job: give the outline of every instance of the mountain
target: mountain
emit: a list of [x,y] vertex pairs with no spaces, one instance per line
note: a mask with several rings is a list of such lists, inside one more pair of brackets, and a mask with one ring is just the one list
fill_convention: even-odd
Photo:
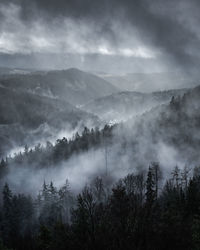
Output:
[[200,145],[200,135],[199,131],[200,123],[200,86],[191,89],[182,96],[173,97],[169,104],[164,104],[156,107],[140,116],[131,119],[122,125],[115,134],[119,136],[118,140],[121,145],[127,145],[127,152],[130,152],[130,146],[131,148],[131,162],[139,165],[143,163],[147,164],[152,161],[157,161],[167,168],[170,164],[175,166],[177,164],[183,166],[183,164],[194,165],[199,165],[200,159],[199,155]]
[[157,92],[150,93],[132,92],[125,91],[99,98],[92,101],[82,107],[82,109],[99,116],[99,117],[108,122],[115,121],[123,121],[128,119],[136,115],[141,114],[150,109],[158,105],[169,102],[172,97],[178,95],[182,96],[188,89],[180,89],[178,90],[173,90]]
[[46,141],[53,136],[55,139],[58,134],[58,132],[64,130],[73,130],[76,126],[80,127],[90,123],[94,126],[98,124],[98,118],[95,116],[78,109],[65,101],[45,96],[41,96],[23,91],[18,88],[12,89],[0,85],[0,155],[14,146],[21,146],[27,144],[33,144],[37,141]]
[[0,67],[0,76],[3,77],[1,76],[8,77],[9,75],[22,74],[29,74],[35,71],[32,69],[15,68],[1,67]]
[[118,89],[108,82],[96,76],[79,70],[74,68],[70,68],[72,69],[65,70],[36,72],[27,74],[14,74],[2,77],[1,77],[0,81],[0,85],[11,89],[16,91],[16,89],[43,96],[47,96],[57,98],[68,102],[72,104],[77,106],[88,102],[93,99],[101,97],[113,93],[117,93]]
[[118,75],[100,74],[98,75],[100,76],[111,83],[116,87],[124,91],[133,91],[146,92],[170,90],[171,89],[186,88],[189,86],[194,87],[198,85],[199,80],[199,76],[194,74],[191,77],[191,74],[184,72],[164,72],[160,73],[131,73],[122,75]]
[[[163,183],[165,182],[167,176],[171,174],[172,168],[177,165],[182,168],[186,165],[189,169],[195,166],[199,166],[200,158],[199,154],[200,146],[200,135],[199,131],[200,123],[200,86],[189,90],[182,96],[173,97],[169,103],[159,105],[144,113],[125,122],[112,126],[106,126],[101,130],[84,128],[82,134],[78,133],[70,140],[61,137],[56,142],[54,146],[38,147],[27,151],[12,158],[8,158],[8,180],[14,187],[23,184],[23,180],[34,173],[34,182],[36,175],[40,184],[46,178],[53,179],[58,183],[65,181],[66,177],[73,182],[76,187],[83,180],[89,179],[93,177],[106,174],[111,180],[116,178],[122,177],[130,172],[137,173],[147,169],[150,163],[159,162],[164,174]],[[74,175],[79,181],[74,181]],[[17,183],[15,177],[18,176]]]
[[[200,176],[199,158],[200,140],[200,87],[188,91],[182,96],[173,97],[169,103],[157,106],[139,117],[113,127],[105,126],[102,131],[85,129],[81,136],[77,133],[71,141],[65,139],[57,140],[56,145],[49,145],[45,148],[37,147],[33,150],[26,149],[24,153],[20,153],[13,158],[9,157],[6,161],[2,160],[0,166],[0,186],[4,185],[3,196],[4,205],[1,211],[4,224],[13,228],[12,223],[19,228],[23,226],[22,222],[29,223],[27,231],[29,233],[34,225],[34,231],[41,235],[41,227],[37,227],[41,222],[45,223],[45,236],[47,231],[51,233],[52,223],[56,223],[52,233],[55,237],[42,237],[42,247],[50,243],[50,249],[60,249],[60,245],[63,241],[63,250],[67,244],[73,245],[71,249],[80,249],[83,244],[86,249],[97,249],[93,246],[103,244],[99,249],[107,249],[110,245],[115,246],[111,249],[122,249],[129,244],[125,249],[139,249],[193,249],[194,242],[193,235],[198,235],[199,229],[199,223],[198,214],[199,210]],[[94,226],[92,234],[98,237],[98,241],[94,241],[91,248],[91,236],[82,237],[86,228],[89,233]],[[26,242],[26,238],[18,234],[18,242]],[[30,240],[38,241],[38,234],[34,239],[30,233]],[[13,195],[10,187],[21,195]],[[166,238],[167,248],[163,248],[163,242]],[[122,248],[116,243],[119,236]],[[142,244],[146,239],[153,239],[149,242]],[[72,211],[71,218],[68,211]],[[97,151],[97,146],[102,147]],[[81,193],[76,196],[81,188]],[[4,209],[9,208],[9,213]],[[18,215],[17,220],[13,215]],[[12,240],[12,234],[8,234]],[[7,228],[2,227],[5,232]],[[25,190],[23,195],[21,190]],[[152,224],[154,224],[152,233]]]

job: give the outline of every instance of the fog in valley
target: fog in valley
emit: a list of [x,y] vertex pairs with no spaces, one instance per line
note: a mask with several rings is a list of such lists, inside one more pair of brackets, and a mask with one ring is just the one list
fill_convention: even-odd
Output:
[[[70,181],[73,187],[78,182],[79,189],[94,176],[104,174],[105,164],[109,169],[109,175],[118,178],[140,168],[147,169],[150,162],[159,162],[168,174],[175,165],[182,167],[186,164],[198,164],[196,157],[192,160],[189,151],[195,151],[193,143],[187,149],[172,140],[182,140],[178,137],[187,136],[193,122],[185,125],[183,135],[177,131],[181,123],[186,123],[183,116],[178,120],[169,108],[172,98],[180,98],[180,104],[185,93],[189,92],[199,84],[198,66],[198,36],[196,36],[198,19],[187,10],[188,2],[184,1],[174,7],[169,3],[164,4],[153,2],[138,2],[134,4],[128,1],[125,3],[117,2],[113,11],[104,1],[100,4],[96,2],[91,3],[90,9],[87,2],[80,9],[75,3],[70,2],[50,3],[47,9],[45,1],[40,2],[35,0],[29,6],[24,2],[1,2],[1,27],[2,34],[0,42],[1,57],[0,84],[1,94],[0,135],[1,140],[0,149],[2,159],[13,158],[27,150],[32,151],[39,145],[44,151],[47,142],[55,145],[57,140],[64,138],[72,141],[78,131],[80,136],[85,127],[102,129],[107,123],[111,127],[116,125],[112,132],[112,140],[109,144],[105,163],[105,145],[87,148],[86,152],[75,152],[67,159],[63,158],[61,162],[46,167],[37,162],[37,158],[31,163],[32,167],[28,167],[26,161],[16,168],[14,163],[9,163],[8,172],[3,178],[3,182],[8,181],[17,191],[34,190],[36,194],[45,178],[61,185],[61,176]],[[192,1],[189,6],[191,10],[196,10],[197,1]],[[160,124],[164,112],[166,124]],[[189,20],[192,26],[184,25],[184,20]],[[176,16],[168,15],[170,11],[175,12]],[[191,135],[198,137],[198,130]],[[133,6],[134,14],[129,11]],[[23,179],[30,180],[26,184]],[[196,119],[196,115],[190,119]],[[191,39],[187,38],[190,33]],[[113,19],[108,11],[112,13]]]
[[21,249],[31,250],[48,249],[53,250],[66,249],[199,249],[200,235],[199,193],[200,189],[200,75],[199,71],[200,59],[199,2],[195,0],[170,1],[126,0],[95,1],[31,0],[0,0],[0,250]]

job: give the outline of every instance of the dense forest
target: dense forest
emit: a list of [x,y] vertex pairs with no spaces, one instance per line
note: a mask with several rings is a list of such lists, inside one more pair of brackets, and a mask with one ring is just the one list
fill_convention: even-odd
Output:
[[15,153],[14,156],[9,156],[1,159],[0,166],[0,178],[4,177],[5,175],[9,173],[9,166],[13,165],[17,168],[23,165],[28,165],[31,167],[36,166],[36,168],[56,167],[60,162],[64,160],[68,160],[73,154],[77,154],[82,152],[87,151],[92,148],[103,147],[112,143],[112,132],[116,125],[108,126],[110,125],[105,125],[103,129],[99,129],[97,126],[95,129],[89,129],[85,127],[80,135],[77,131],[72,138],[68,140],[67,138],[63,137],[62,139],[58,139],[55,144],[50,143],[52,142],[47,141],[46,145],[37,144],[34,148],[29,148],[26,144],[23,152]]
[[200,249],[200,243],[200,168],[196,167],[193,169],[186,167],[182,170],[176,165],[171,174],[170,178],[163,183],[162,171],[158,163],[151,163],[151,164],[146,172],[132,173],[112,184],[107,175],[103,178],[97,177],[83,188],[83,190],[77,195],[71,192],[70,185],[68,181],[62,187],[56,188],[53,183],[44,183],[36,198],[22,194],[16,194],[10,189],[7,183],[2,190],[2,203],[0,209],[0,233],[1,241],[0,250],[22,249],[49,249],[53,250],[60,249]]
[[200,56],[200,0],[108,0],[0,0],[0,250],[200,250]]
[[[81,133],[76,132],[71,139],[63,138],[58,140],[54,143],[48,142],[44,145],[39,144],[34,147],[25,146],[24,151],[2,158],[0,165],[1,191],[0,198],[0,249],[14,250],[73,249],[160,249],[200,249],[200,169],[198,164],[198,154],[199,142],[198,132],[199,124],[199,104],[200,88],[198,87],[179,97],[172,97],[171,102],[152,109],[136,119],[135,124],[131,119],[124,123],[113,125],[105,125],[102,129],[97,128],[91,129],[85,127]],[[36,173],[38,169],[55,169],[55,178],[61,167],[62,162],[67,163],[73,156],[77,157],[82,154],[91,152],[100,148],[104,157],[102,164],[102,172],[96,171],[92,179],[88,177],[88,181],[81,190],[72,188],[66,174],[66,184],[58,185],[53,181],[45,180],[40,183],[41,189],[35,184],[35,191],[29,194],[27,183],[23,178],[37,178]],[[187,157],[188,161],[185,161],[185,167],[172,164],[170,175],[166,175],[166,168],[154,156],[159,153],[159,141],[172,146],[183,156]],[[117,165],[112,166],[112,171],[107,172],[108,162],[112,154],[120,166],[120,159],[125,156],[130,157],[129,161],[132,166],[125,177],[118,176]],[[22,176],[24,183],[20,192],[6,180],[12,170],[15,174],[15,182],[22,171],[25,167],[31,174]],[[145,165],[143,161],[146,156],[146,161],[152,158],[156,161],[149,161],[149,166]],[[190,158],[195,160],[189,165]],[[166,156],[169,161],[172,154]],[[121,168],[126,168],[127,161]],[[83,166],[79,165],[79,172]],[[116,170],[117,175],[113,175]],[[145,146],[146,141],[149,145]]]
[[[115,146],[116,155],[123,154],[128,154],[131,148],[131,153],[137,161],[141,161],[143,156],[142,154],[152,153],[157,154],[159,149],[157,146],[161,142],[174,147],[187,164],[192,162],[193,164],[199,161],[199,154],[197,150],[200,140],[198,131],[200,124],[200,116],[199,112],[200,102],[200,86],[189,91],[182,96],[172,97],[169,104],[164,104],[154,108],[140,116],[139,116],[134,119],[130,119],[126,122],[113,125],[106,125],[100,129],[98,127],[90,129],[86,126],[81,133],[76,132],[71,139],[64,138],[58,140],[53,144],[47,140],[46,145],[38,144],[34,147],[25,146],[23,152],[15,153],[14,155],[5,157],[0,164],[0,177],[8,170],[7,165],[27,165],[39,168],[43,168],[51,166],[54,167],[58,165],[61,161],[66,161],[75,154],[79,154],[83,152],[87,152],[92,149],[103,148]],[[154,154],[153,157],[149,157],[149,162],[156,158]],[[190,155],[186,153],[190,149]],[[116,149],[116,144],[119,147]]]
[[[153,147],[158,137],[176,146],[183,145],[188,149],[199,145],[198,137],[188,138],[189,132],[197,131],[199,124],[198,111],[192,115],[191,110],[197,110],[199,101],[199,88],[197,88],[194,95],[189,92],[182,97],[173,97],[168,105],[163,105],[143,115],[135,124],[136,130],[132,131],[131,137],[126,124],[106,125],[102,128],[89,129],[85,127],[81,133],[76,132],[71,139],[63,138],[57,140],[54,144],[47,142],[45,146],[38,143],[34,148],[24,147],[24,151],[2,159],[0,163],[1,192],[0,199],[0,249],[5,250],[27,250],[48,249],[52,250],[63,249],[176,249],[200,249],[200,166],[189,165],[185,161],[185,167],[171,166],[172,170],[170,176],[166,176],[162,164],[155,161],[148,166],[140,164],[139,168],[135,168],[134,162],[132,162],[133,167],[124,178],[114,178],[112,173],[108,173],[106,168],[103,173],[96,173],[81,190],[73,190],[67,175],[65,185],[56,185],[53,181],[47,182],[44,178],[44,183],[39,190],[36,184],[35,191],[31,194],[26,193],[26,186],[19,192],[11,188],[10,183],[5,180],[14,166],[16,177],[23,165],[31,170],[53,168],[59,171],[61,161],[67,162],[71,157],[91,150],[102,148],[105,155],[105,162],[100,163],[104,166],[107,162],[107,149],[118,144],[117,160],[131,149],[134,154],[133,158],[138,159],[137,143],[139,143],[137,133],[140,137],[148,134],[144,133],[146,126],[151,127],[148,136],[154,138],[154,141],[147,139],[151,143],[149,147]],[[175,131],[174,127],[180,128],[176,136],[169,131]],[[157,110],[160,112],[151,119],[148,117]],[[155,133],[156,125],[159,130],[159,134]],[[169,133],[161,133],[162,129]],[[153,126],[148,125],[153,121]],[[190,101],[192,96],[193,102]]]

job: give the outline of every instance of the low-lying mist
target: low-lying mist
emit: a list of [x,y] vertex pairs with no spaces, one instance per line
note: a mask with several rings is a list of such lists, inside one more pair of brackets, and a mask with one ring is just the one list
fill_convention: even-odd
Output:
[[[113,130],[113,138],[111,143],[105,142],[96,148],[91,147],[82,152],[74,153],[66,160],[63,159],[55,164],[50,164],[46,166],[41,164],[39,158],[34,158],[31,162],[25,161],[19,164],[11,163],[8,167],[8,172],[1,181],[3,186],[6,181],[15,192],[23,192],[36,195],[40,189],[44,181],[48,183],[52,181],[56,186],[61,187],[67,179],[70,184],[72,191],[76,193],[80,191],[86,184],[91,182],[95,177],[99,176],[110,180],[112,183],[118,179],[123,177],[130,173],[134,173],[136,174],[142,171],[146,172],[151,162],[158,162],[162,170],[164,180],[170,176],[173,168],[177,165],[182,169],[186,166],[186,158],[183,159],[179,151],[176,147],[166,143],[161,140],[156,143],[149,139],[149,135],[145,134],[140,134],[135,145],[134,144],[134,138],[131,137],[136,133],[136,131],[124,130],[119,134],[119,128]],[[188,166],[193,167],[194,163]],[[45,156],[45,151],[43,153]]]
[[7,158],[6,170],[1,181],[2,186],[7,181],[11,187],[18,192],[36,193],[40,188],[44,181],[48,182],[53,181],[58,187],[64,184],[66,179],[69,180],[71,187],[74,192],[78,192],[87,183],[97,176],[105,176],[111,180],[115,180],[130,173],[137,173],[141,171],[146,171],[151,162],[158,162],[163,172],[163,181],[169,176],[173,168],[177,165],[181,168],[198,166],[200,161],[198,148],[199,148],[199,105],[200,87],[190,90],[182,96],[172,97],[170,103],[159,105],[141,115],[136,116],[122,123],[112,126],[107,125],[101,129],[93,129],[90,123],[83,131],[82,126],[78,126],[73,130],[50,131],[54,136],[51,141],[46,144],[45,137],[41,137],[41,144],[32,148],[28,148],[32,143],[25,147],[24,152],[16,154]]

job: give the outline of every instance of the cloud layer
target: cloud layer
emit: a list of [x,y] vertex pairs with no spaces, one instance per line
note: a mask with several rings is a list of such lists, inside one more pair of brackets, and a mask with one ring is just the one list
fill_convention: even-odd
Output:
[[195,67],[199,63],[200,35],[199,28],[200,19],[199,15],[200,5],[198,0],[171,0],[167,1],[161,0],[112,0],[108,1],[70,0],[66,1],[62,0],[34,0],[30,1],[22,0],[12,0],[8,1],[2,0],[0,6],[0,52],[8,54],[29,54],[33,53],[70,54],[77,54],[83,57],[88,55],[115,56],[129,58],[158,59],[159,63],[169,63],[171,61],[182,67],[191,68]]

